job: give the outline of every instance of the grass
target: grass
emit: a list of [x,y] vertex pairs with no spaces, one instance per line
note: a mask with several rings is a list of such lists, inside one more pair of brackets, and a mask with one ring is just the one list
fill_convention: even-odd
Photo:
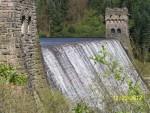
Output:
[[148,88],[150,88],[150,62],[142,62],[136,59],[134,60],[134,64],[139,73],[142,77],[144,81],[147,85]]
[[53,89],[50,89],[48,85],[43,85],[47,83],[41,79],[40,79],[36,85],[38,85],[37,89],[29,88],[28,83],[31,82],[27,79],[27,75],[26,75],[19,73],[18,72],[15,68],[9,65],[1,64],[0,65],[0,113],[38,113],[39,109],[38,107],[37,109],[37,105],[40,105],[40,103],[37,103],[37,100],[34,94],[35,91],[39,93],[38,94],[40,97],[41,101],[43,105],[42,108],[43,108],[45,112],[43,113],[69,113],[70,111],[70,107],[69,103],[65,97],[58,91]]
[[150,62],[146,62],[144,63],[138,60],[136,60],[134,61],[136,66],[138,70],[142,76],[149,76],[150,78]]
[[8,85],[4,84],[6,85],[0,85],[0,98],[1,96],[0,101],[1,106],[0,109],[0,113],[36,113],[37,111],[36,104],[34,103],[34,99],[31,92],[27,90],[27,88],[23,86],[18,86],[10,84]]
[[[32,90],[30,90],[29,91],[28,86],[19,86],[11,84],[3,84],[5,85],[0,85],[0,113],[38,113],[38,109],[35,100]],[[67,100],[59,91],[47,88],[42,88],[41,92],[39,87],[38,93],[43,94],[39,96],[41,97],[42,96],[43,110],[44,108],[45,113],[71,113],[69,102]]]

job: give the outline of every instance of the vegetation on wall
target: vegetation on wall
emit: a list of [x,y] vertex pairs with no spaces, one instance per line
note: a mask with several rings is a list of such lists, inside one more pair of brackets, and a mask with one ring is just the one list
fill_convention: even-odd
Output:
[[17,70],[15,70],[12,66],[3,64],[0,64],[0,84],[10,84],[19,85],[23,85],[27,84],[27,76],[24,74],[18,73]]

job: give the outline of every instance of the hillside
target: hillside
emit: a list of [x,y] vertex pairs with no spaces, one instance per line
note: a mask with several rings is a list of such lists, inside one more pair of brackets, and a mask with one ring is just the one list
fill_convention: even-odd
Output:
[[103,0],[37,0],[38,11],[38,31],[40,36],[45,36],[56,37],[60,36],[63,37],[77,37],[98,36],[104,36],[105,34],[105,26],[104,19],[105,11],[106,7],[126,7],[128,8],[130,13],[129,17],[130,21],[129,20],[130,33],[132,37],[133,40],[139,45],[145,40],[150,38],[150,30],[149,32],[150,26],[150,1],[148,0],[140,1],[142,0],[133,0],[135,1],[127,0],[113,0],[109,1]]

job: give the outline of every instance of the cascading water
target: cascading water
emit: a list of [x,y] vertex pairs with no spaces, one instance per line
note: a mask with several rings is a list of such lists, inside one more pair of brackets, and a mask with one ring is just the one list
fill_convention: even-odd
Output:
[[126,74],[122,76],[128,76],[132,81],[134,83],[138,80],[140,80],[142,89],[148,90],[146,88],[146,87],[139,76],[129,59],[126,53],[119,42],[120,41],[112,40],[97,40],[99,41],[94,41],[80,42],[64,44],[60,45],[42,46],[42,51],[44,59],[45,64],[47,68],[47,77],[51,85],[57,88],[65,95],[74,102],[78,102],[82,100],[86,103],[91,106],[97,107],[102,110],[106,107],[105,104],[105,100],[114,95],[119,95],[124,94],[127,92],[128,88],[128,84],[124,81],[116,81],[116,79],[112,76],[107,77],[103,76],[105,72],[105,68],[107,68],[102,64],[94,63],[94,61],[90,58],[96,55],[102,47],[103,45],[107,50],[113,57],[113,59],[116,59],[124,69],[124,70]]

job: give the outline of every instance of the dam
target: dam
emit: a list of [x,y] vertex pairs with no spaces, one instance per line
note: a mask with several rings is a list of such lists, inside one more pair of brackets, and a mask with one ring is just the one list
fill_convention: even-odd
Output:
[[[110,63],[114,58],[123,68],[122,78],[126,78],[126,77],[130,78],[134,85],[138,81],[140,82],[140,86],[143,91],[143,92],[147,92],[147,88],[131,62],[128,56],[119,41],[112,39],[106,40],[108,39],[100,39],[96,38],[92,39],[81,39],[83,38],[77,39],[61,39],[57,38],[55,39],[41,39],[42,51],[43,56],[48,80],[51,87],[59,89],[65,96],[73,102],[77,103],[81,101],[82,101],[88,104],[89,106],[98,108],[102,111],[108,107],[106,104],[109,102],[105,101],[109,99],[110,103],[109,104],[111,104],[110,97],[116,96],[119,95],[126,95],[128,90],[128,85],[126,81],[125,80],[117,81],[112,74],[108,77],[103,76],[106,70],[106,66],[102,64],[96,63],[90,58],[92,57],[99,53],[100,49],[104,46],[111,55]],[[120,110],[123,106],[124,105],[118,105]],[[116,107],[112,109],[117,111],[118,107]]]

